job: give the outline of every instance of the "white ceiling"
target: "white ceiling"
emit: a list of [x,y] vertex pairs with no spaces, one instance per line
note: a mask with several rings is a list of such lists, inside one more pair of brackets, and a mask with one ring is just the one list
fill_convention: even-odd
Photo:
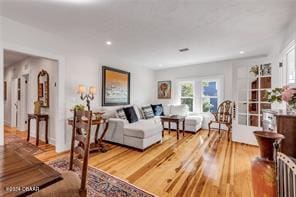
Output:
[[7,67],[15,64],[29,57],[29,55],[13,51],[5,50],[4,51],[4,67]]
[[[75,39],[87,44],[99,57],[104,57],[104,61],[119,59],[125,64],[144,66],[156,69],[162,64],[162,68],[237,58],[267,54],[273,45],[274,41],[280,33],[296,15],[296,0],[269,0],[246,0],[242,1],[234,0],[223,1],[218,0],[110,0],[19,0],[1,0],[2,11],[1,15],[44,30],[49,32],[56,33],[66,38]],[[179,48],[189,48],[189,52],[179,53]],[[111,47],[104,44],[108,40],[113,41]],[[244,55],[239,54],[240,51],[245,51]]]

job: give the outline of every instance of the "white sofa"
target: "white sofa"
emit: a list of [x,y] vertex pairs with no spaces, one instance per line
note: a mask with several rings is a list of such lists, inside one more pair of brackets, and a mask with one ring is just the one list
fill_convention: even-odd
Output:
[[150,119],[143,119],[142,115],[139,109],[134,106],[136,112],[138,117],[139,121],[134,123],[130,123],[126,120],[115,118],[116,109],[123,108],[122,107],[104,107],[102,110],[106,112],[106,115],[109,119],[109,127],[107,132],[104,138],[104,140],[124,145],[138,149],[143,150],[156,143],[162,141],[162,125],[159,118],[157,117]]
[[[109,127],[107,132],[104,138],[104,140],[115,143],[124,145],[138,149],[143,150],[156,143],[162,141],[162,132],[163,128],[161,122],[160,117],[156,117],[149,119],[144,119],[141,111],[138,107],[134,106],[137,116],[139,120],[134,123],[130,123],[126,120],[116,118],[115,114],[117,109],[124,107],[125,106],[120,106],[116,107],[104,107],[99,111],[105,111],[105,115],[109,120]],[[191,132],[195,133],[200,129],[202,125],[203,117],[197,114],[189,113],[187,105],[164,105],[164,115],[179,115],[186,116],[185,121],[185,130]],[[173,122],[171,125],[171,129],[176,129],[176,126]],[[164,123],[165,128],[168,128],[168,123]],[[184,128],[183,127],[181,122],[180,129]]]
[[[201,129],[203,121],[203,116],[199,114],[189,112],[189,110],[188,106],[184,104],[179,104],[181,105],[168,105],[164,106],[164,114],[167,115],[176,115],[185,116],[185,131],[191,132],[195,133]],[[172,123],[171,124],[171,129],[176,129],[176,124]],[[166,128],[168,128],[168,124],[166,121],[164,124],[165,129]],[[183,127],[183,125],[181,122],[180,124],[180,129],[184,128]]]

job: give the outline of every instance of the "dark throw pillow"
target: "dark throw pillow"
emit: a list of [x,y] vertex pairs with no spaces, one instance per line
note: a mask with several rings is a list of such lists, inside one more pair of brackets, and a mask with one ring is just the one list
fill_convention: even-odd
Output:
[[123,108],[116,110],[116,117],[122,119],[126,120],[128,118],[126,116]]
[[142,106],[143,115],[145,119],[149,119],[154,117],[154,113],[152,107],[150,106],[144,106],[143,108]]
[[164,113],[162,104],[158,104],[156,105],[151,105],[153,112],[155,116],[164,116]]
[[138,121],[138,118],[133,106],[129,107],[127,107],[123,109],[127,119],[129,123],[133,123]]

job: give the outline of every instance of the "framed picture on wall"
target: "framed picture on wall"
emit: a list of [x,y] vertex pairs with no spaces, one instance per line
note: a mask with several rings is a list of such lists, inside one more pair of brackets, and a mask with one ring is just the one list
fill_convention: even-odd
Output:
[[125,105],[130,104],[130,73],[125,71],[120,70],[105,66],[103,66],[102,69],[102,106],[108,106]]
[[158,81],[158,99],[170,99],[171,97],[171,81]]

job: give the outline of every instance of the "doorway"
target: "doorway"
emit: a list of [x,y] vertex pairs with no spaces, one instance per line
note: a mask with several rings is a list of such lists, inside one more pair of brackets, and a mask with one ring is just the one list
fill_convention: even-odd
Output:
[[[28,114],[34,114],[34,102],[38,101],[40,97],[39,92],[39,83],[37,79],[40,72],[45,71],[49,72],[48,90],[46,90],[50,98],[48,107],[41,108],[41,113],[50,115],[48,131],[49,144],[55,145],[55,130],[56,124],[54,116],[56,109],[55,107],[57,102],[57,89],[56,85],[58,80],[58,61],[56,60],[9,50],[4,50],[4,81],[7,87],[6,92],[7,97],[4,101],[4,144],[11,143],[18,140],[26,141],[28,133]],[[30,132],[30,143],[35,146],[36,128],[36,121],[31,119]],[[45,144],[45,128],[46,130],[45,122],[40,122],[39,133],[40,138],[39,145]]]

